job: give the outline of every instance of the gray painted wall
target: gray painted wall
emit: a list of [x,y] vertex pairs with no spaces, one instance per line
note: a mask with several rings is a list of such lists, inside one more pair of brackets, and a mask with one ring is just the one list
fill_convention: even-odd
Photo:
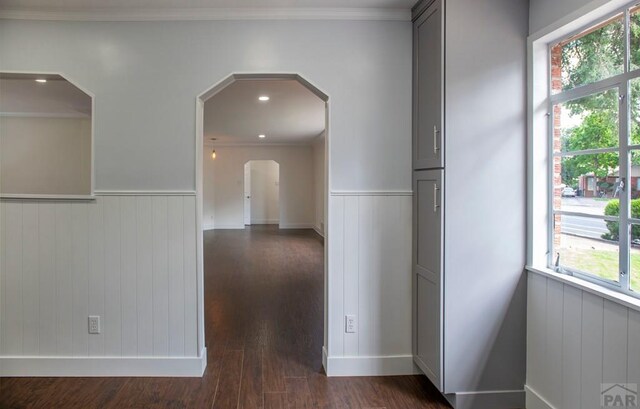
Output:
[[60,71],[95,95],[95,181],[97,190],[195,190],[195,97],[233,72],[297,72],[330,96],[331,170],[335,177],[331,188],[335,190],[410,190],[411,114],[411,28],[410,22],[333,21],[109,22],[58,22],[1,20],[0,26],[0,70]]
[[[460,391],[523,390],[525,378],[526,287],[523,269],[525,264],[526,148],[526,48],[528,0],[447,0],[446,5],[446,148],[445,190],[447,211],[445,218],[445,388],[447,392]],[[469,26],[475,28],[470,38]]]
[[529,33],[532,34],[546,27],[579,9],[590,4],[594,8],[598,5],[605,4],[609,0],[529,0],[530,5],[529,26]]

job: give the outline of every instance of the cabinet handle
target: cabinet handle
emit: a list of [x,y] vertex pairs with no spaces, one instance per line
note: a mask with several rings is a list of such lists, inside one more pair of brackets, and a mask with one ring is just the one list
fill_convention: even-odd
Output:
[[437,144],[438,135],[440,132],[437,128],[436,124],[435,126],[434,124],[433,131],[433,148],[434,154],[437,154],[439,150],[439,148]]
[[438,203],[438,191],[440,190],[438,186],[434,182],[434,186],[433,197],[434,197],[433,202],[433,209],[434,213],[437,213],[439,207],[440,207]]

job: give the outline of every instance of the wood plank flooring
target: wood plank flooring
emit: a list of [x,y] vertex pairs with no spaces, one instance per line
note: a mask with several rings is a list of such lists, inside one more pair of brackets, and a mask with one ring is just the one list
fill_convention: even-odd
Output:
[[326,378],[320,361],[323,336],[323,249],[321,238],[312,230],[279,230],[274,226],[255,226],[245,230],[219,230],[205,232],[205,310],[208,365],[203,378],[0,378],[0,408],[188,408],[245,409],[324,408],[328,409],[365,408],[420,408],[438,409],[450,407],[430,383],[423,376],[356,378]]

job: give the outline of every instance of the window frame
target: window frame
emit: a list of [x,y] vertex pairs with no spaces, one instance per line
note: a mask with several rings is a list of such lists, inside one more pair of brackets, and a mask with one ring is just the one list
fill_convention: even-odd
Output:
[[[546,178],[547,220],[546,267],[556,272],[576,277],[640,299],[640,291],[631,289],[631,229],[634,224],[640,224],[640,219],[631,218],[631,152],[640,152],[640,144],[632,145],[630,138],[630,82],[636,79],[640,80],[640,67],[632,70],[630,62],[630,21],[631,11],[635,8],[637,14],[638,1],[636,0],[588,22],[567,33],[545,42],[547,56],[546,91],[547,128],[546,133],[547,161]],[[620,212],[618,217],[593,215],[584,213],[559,210],[554,210],[554,158],[578,154],[594,154],[606,152],[618,153],[618,178],[625,181],[625,187],[620,197]],[[552,49],[559,43],[580,35],[596,26],[603,24],[622,14],[623,30],[623,71],[619,74],[554,94],[552,87]],[[605,279],[592,274],[568,267],[556,266],[554,260],[556,253],[554,247],[555,215],[564,215],[591,218],[606,221],[617,221],[619,225],[619,269],[617,282]],[[618,110],[618,147],[602,148],[568,152],[554,152],[554,106],[609,90],[617,90],[619,99]],[[530,249],[527,263],[531,264],[532,256]],[[530,234],[529,241],[534,238]]]

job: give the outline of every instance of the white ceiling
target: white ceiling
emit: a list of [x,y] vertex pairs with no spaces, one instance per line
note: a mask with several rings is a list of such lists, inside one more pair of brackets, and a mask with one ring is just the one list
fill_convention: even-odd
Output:
[[[58,75],[12,74],[1,73],[0,78],[0,115],[25,116],[63,117],[86,117],[91,116],[92,101],[90,96],[86,94],[74,85]],[[34,80],[38,78],[47,78],[47,83],[39,83]]]
[[154,9],[165,8],[181,9],[188,8],[224,8],[229,9],[256,8],[356,8],[369,9],[373,8],[410,9],[416,0],[111,0],[107,1],[102,0],[1,0],[0,7],[5,8],[43,10],[51,10],[106,9],[137,9],[150,8]]
[[[211,138],[216,138],[215,144],[256,143],[266,144],[291,143],[308,143],[325,130],[325,102],[296,80],[237,80],[205,102],[204,113],[204,144],[212,144]],[[262,102],[257,99],[262,95],[270,96],[270,101]],[[258,134],[265,134],[266,138],[262,139],[258,138]]]

